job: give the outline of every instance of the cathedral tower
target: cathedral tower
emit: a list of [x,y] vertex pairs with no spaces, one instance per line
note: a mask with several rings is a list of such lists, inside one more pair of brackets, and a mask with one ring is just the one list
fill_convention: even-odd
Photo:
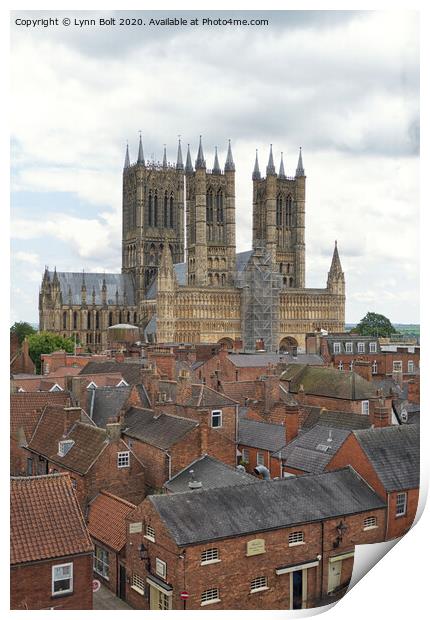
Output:
[[168,163],[166,149],[164,147],[163,162],[146,161],[143,152],[142,137],[139,141],[138,157],[136,163],[130,164],[129,148],[127,144],[123,175],[123,223],[122,246],[122,272],[131,274],[134,278],[137,303],[141,302],[146,291],[155,277],[161,260],[164,239],[168,243],[174,263],[184,262],[184,171],[180,139],[178,145],[176,165]]
[[216,148],[212,170],[207,170],[203,150],[201,137],[194,171],[191,161],[191,156],[189,148],[185,167],[186,179],[187,210],[188,284],[192,286],[203,286],[218,287],[233,286],[235,275],[236,247],[235,232],[235,166],[229,141],[227,156],[223,172],[221,169]]
[[277,175],[271,145],[266,170],[266,177],[262,178],[259,167],[258,154],[256,154],[255,164],[252,176],[253,182],[253,248],[265,247],[282,276],[283,287],[298,288],[305,288],[305,185],[306,179],[303,166],[301,148],[299,156],[295,177],[286,177],[282,153],[279,171]]

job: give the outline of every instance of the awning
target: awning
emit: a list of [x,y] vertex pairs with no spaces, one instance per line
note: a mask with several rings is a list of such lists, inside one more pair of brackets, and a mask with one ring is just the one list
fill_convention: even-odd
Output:
[[333,562],[339,561],[353,557],[354,557],[354,551],[346,553],[336,556],[330,557],[329,560],[330,563]]
[[280,575],[300,570],[315,567],[319,565],[319,560],[313,560],[301,564],[289,565],[275,569],[276,575]]
[[167,596],[171,596],[173,592],[173,586],[169,584],[164,582],[160,579],[154,575],[148,575],[146,580],[149,585],[157,589],[162,592]]

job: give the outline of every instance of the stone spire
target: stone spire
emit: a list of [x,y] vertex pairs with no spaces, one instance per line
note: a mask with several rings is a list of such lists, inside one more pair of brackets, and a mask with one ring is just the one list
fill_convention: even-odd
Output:
[[144,159],[144,154],[143,152],[142,137],[140,132],[139,143],[138,156],[137,163],[139,164],[143,164],[143,166],[145,162]]
[[129,149],[128,143],[127,141],[126,150],[124,165],[124,169],[126,169],[130,167]]
[[190,149],[190,145],[188,143],[187,154],[185,169],[185,172],[188,173],[192,173],[193,171],[193,167],[191,159]]
[[71,287],[69,284],[68,291],[68,301],[69,305],[72,305],[72,292]]
[[305,175],[305,171],[303,167],[302,155],[302,151],[301,146],[299,152],[299,157],[296,172],[296,177],[304,177]]
[[283,158],[283,152],[281,152],[281,159],[279,171],[279,178],[284,179],[286,178],[284,167]]
[[168,241],[166,236],[163,241],[163,247],[160,262],[159,272],[159,276],[164,273],[164,275],[170,275],[174,272],[172,256]]
[[231,147],[231,141],[229,138],[228,145],[228,149],[227,156],[224,168],[225,172],[230,171],[235,171],[235,165],[233,159]]
[[54,273],[52,282],[54,286],[59,284],[59,282],[56,270],[56,265],[54,268]]
[[206,168],[206,164],[203,153],[202,142],[201,136],[200,136],[198,153],[195,165],[196,171],[199,167],[200,169],[204,169]]
[[179,170],[183,170],[184,168],[182,156],[181,143],[181,141],[179,137],[178,144],[177,158],[176,169]]
[[92,301],[93,305],[95,305],[96,299],[96,293],[95,288],[93,285],[92,294]]
[[85,274],[83,269],[82,276],[81,295],[81,301],[82,305],[86,306],[86,289]]
[[215,145],[215,154],[213,167],[212,172],[216,174],[220,174],[221,172],[220,166],[219,164],[217,151],[217,147]]
[[252,179],[255,180],[260,180],[261,178],[260,169],[259,171],[258,154],[258,149],[256,149],[256,153],[254,169],[252,175]]
[[266,174],[269,175],[276,175],[275,165],[274,164],[272,148],[272,143],[270,146],[269,160],[266,169]]
[[164,145],[163,158],[163,168],[167,168],[167,160],[166,145]]
[[329,276],[337,276],[343,273],[337,246],[337,240],[336,240],[333,254],[332,261],[329,273]]
[[345,295],[345,279],[340,260],[337,247],[337,242],[336,240],[330,270],[328,274],[327,284],[327,288],[329,292],[334,294],[341,295]]
[[82,274],[82,282],[81,289],[82,291],[86,291],[86,290],[85,273],[83,269]]

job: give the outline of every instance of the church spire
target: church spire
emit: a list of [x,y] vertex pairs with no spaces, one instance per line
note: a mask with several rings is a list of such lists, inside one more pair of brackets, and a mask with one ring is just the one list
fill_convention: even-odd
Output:
[[304,177],[305,175],[305,171],[303,167],[302,155],[302,151],[301,146],[299,152],[299,157],[296,172],[296,177]]
[[272,143],[270,146],[269,160],[266,169],[266,174],[269,175],[276,175],[275,165],[274,164],[272,148]]
[[283,159],[283,152],[281,152],[281,159],[279,171],[279,178],[284,179],[286,178],[285,173]]
[[124,165],[124,169],[126,169],[130,167],[129,149],[128,143],[127,141],[126,150]]
[[186,174],[187,173],[191,173],[193,172],[193,168],[192,163],[190,151],[190,146],[188,143],[187,154],[185,169]]
[[212,172],[215,174],[221,174],[221,171],[218,159],[217,148],[215,145],[215,151],[214,162]]
[[229,138],[228,145],[228,149],[227,156],[224,168],[225,172],[230,171],[235,171],[235,166],[232,154],[231,145],[231,141]]
[[143,164],[144,166],[144,157],[142,141],[142,136],[140,132],[139,143],[138,156],[137,163],[139,164]]
[[260,169],[259,171],[258,154],[258,149],[256,149],[256,153],[254,169],[252,175],[252,179],[255,180],[260,180],[261,178]]
[[203,153],[202,142],[202,138],[200,134],[199,146],[197,158],[195,164],[196,171],[198,169],[204,169],[206,168],[206,164]]
[[342,273],[342,268],[339,256],[337,245],[337,241],[336,239],[333,254],[332,261],[330,269],[329,276],[336,276]]
[[167,168],[167,160],[166,145],[164,145],[163,158],[163,168]]
[[330,270],[328,274],[327,287],[329,291],[335,294],[344,295],[345,293],[345,279],[340,260],[337,245],[337,241],[335,241],[335,246],[332,259]]
[[184,168],[182,156],[181,143],[180,137],[178,140],[177,163],[176,164],[176,169],[179,170],[183,170]]

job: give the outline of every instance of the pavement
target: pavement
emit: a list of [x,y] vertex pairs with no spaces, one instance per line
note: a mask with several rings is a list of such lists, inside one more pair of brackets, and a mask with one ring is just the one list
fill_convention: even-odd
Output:
[[93,610],[130,610],[132,609],[128,604],[118,597],[111,592],[107,587],[102,584],[99,590],[93,594]]

